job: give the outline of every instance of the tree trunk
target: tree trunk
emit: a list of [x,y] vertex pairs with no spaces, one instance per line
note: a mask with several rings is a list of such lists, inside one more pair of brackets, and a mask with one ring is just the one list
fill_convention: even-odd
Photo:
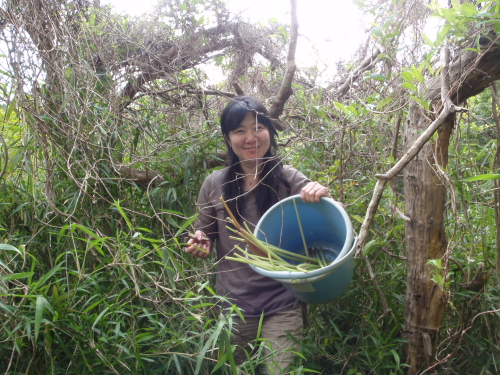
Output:
[[[436,342],[443,322],[445,307],[445,294],[443,288],[431,280],[431,266],[427,265],[428,260],[444,258],[447,246],[447,242],[444,225],[446,194],[446,188],[436,171],[441,167],[445,167],[448,161],[448,147],[455,116],[449,116],[439,129],[436,143],[429,142],[407,166],[404,172],[405,204],[405,215],[409,217],[410,221],[405,222],[405,238],[408,262],[405,327],[404,338],[408,340],[406,351],[406,361],[410,366],[409,375],[416,374],[434,363]],[[483,52],[479,54],[463,51],[454,61],[450,67],[451,89],[448,94],[452,102],[459,105],[470,97],[478,94],[500,77],[500,50],[495,33],[481,45]],[[430,123],[429,116],[417,103],[413,102],[410,107],[409,122],[404,134],[405,150],[409,148]],[[437,79],[428,85],[426,100],[431,101],[431,108],[438,109],[440,105],[441,82]]]
[[[444,225],[444,210],[446,199],[446,188],[435,171],[435,165],[434,153],[436,146],[433,142],[429,142],[407,166],[404,173],[405,203],[406,215],[412,220],[405,222],[407,255],[408,259],[408,281],[406,299],[406,311],[404,336],[409,342],[407,352],[407,363],[411,366],[409,374],[415,374],[425,365],[430,366],[434,357],[434,342],[438,336],[444,315],[444,292],[432,279],[427,261],[433,259],[440,259],[444,256],[447,246],[447,242]],[[417,103],[412,103],[410,110],[410,124],[405,129],[405,145],[412,145],[421,131],[425,130],[428,125],[428,120],[424,114],[423,110]],[[441,127],[439,144],[440,154],[447,156],[438,158],[440,164],[447,161],[448,143],[445,138],[451,133],[454,116],[450,116]]]

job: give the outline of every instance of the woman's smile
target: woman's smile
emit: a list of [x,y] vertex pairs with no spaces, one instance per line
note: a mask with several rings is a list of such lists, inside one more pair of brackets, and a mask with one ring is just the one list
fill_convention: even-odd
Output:
[[249,111],[239,126],[233,130],[229,132],[229,137],[228,142],[233,151],[238,157],[244,170],[250,168],[254,169],[256,161],[260,165],[264,156],[271,146],[269,129],[265,125],[256,122],[256,116],[254,112]]

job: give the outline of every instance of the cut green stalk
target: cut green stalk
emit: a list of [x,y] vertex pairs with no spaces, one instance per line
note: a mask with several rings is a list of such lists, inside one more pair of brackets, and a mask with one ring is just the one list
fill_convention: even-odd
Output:
[[[270,252],[267,248],[268,244],[264,242],[257,239],[252,233],[248,232],[239,225],[240,230],[236,230],[230,227],[226,228],[230,230],[241,235],[246,243],[252,245],[248,248],[252,251],[252,246],[257,248],[263,253],[266,254]],[[228,221],[232,224],[236,226],[232,218],[228,218]],[[282,259],[275,254],[271,251],[273,257],[277,259]]]
[[326,260],[323,248],[320,248],[320,254],[319,254],[321,258],[322,262],[325,265],[323,266],[324,268],[327,264],[327,260]]
[[297,270],[307,273],[309,272],[307,270],[303,268],[298,265],[297,266]]
[[[237,246],[235,247],[247,257],[253,260],[267,262],[269,261],[269,259],[261,256],[245,252],[240,248]],[[294,267],[293,265],[288,262],[284,260],[274,260],[273,263],[277,265],[284,265],[290,267]],[[242,255],[240,254],[235,253],[235,256],[242,257]]]
[[271,265],[272,266],[274,267],[272,256],[271,257],[271,252],[268,252],[268,260]]
[[264,269],[273,271],[276,270],[296,271],[307,272],[308,270],[312,270],[322,268],[317,265],[308,263],[303,263],[298,266],[294,266],[286,261],[278,261],[274,260],[269,263],[269,259],[254,254],[246,253],[240,248],[236,246],[237,249],[243,253],[245,253],[248,258],[245,257],[240,254],[235,253],[234,257],[225,257],[230,260],[235,260],[246,263],[245,262],[247,259],[249,264],[252,264]]
[[294,258],[296,258],[292,260],[302,260],[317,263],[319,263],[319,259],[314,258],[312,257],[306,256],[288,251],[283,249],[277,248],[276,248],[272,250],[278,253],[279,253],[283,256],[290,259]]
[[[327,266],[323,256],[322,260],[318,252],[316,259],[309,255],[298,210],[294,199],[294,202],[302,238],[305,249],[306,255],[297,254],[280,248],[258,239],[252,232],[245,221],[244,226],[240,225],[221,196],[222,203],[229,214],[228,222],[234,226],[234,228],[227,226],[229,230],[240,236],[230,236],[231,239],[241,242],[246,242],[249,251],[242,250],[238,245],[234,247],[243,254],[234,253],[234,257],[226,256],[226,259],[253,265],[260,268],[271,271],[291,271],[308,272]],[[301,262],[298,266],[292,265],[289,261]]]
[[238,254],[234,254],[236,256],[232,257],[227,256],[226,259],[239,262],[253,265],[270,271],[274,271],[277,269],[294,272],[298,270],[291,267],[287,267],[283,265],[279,264],[280,265],[272,265],[268,262],[264,260],[265,261],[257,261],[251,260]]
[[303,231],[302,225],[301,221],[300,216],[296,202],[296,199],[293,199],[293,201],[296,213],[300,231],[303,243],[306,256],[309,256],[308,250],[305,238]]
[[261,264],[260,262],[255,262],[248,259],[244,257],[226,257],[226,259],[238,262],[247,264],[251,264],[261,268],[267,269],[265,264]]

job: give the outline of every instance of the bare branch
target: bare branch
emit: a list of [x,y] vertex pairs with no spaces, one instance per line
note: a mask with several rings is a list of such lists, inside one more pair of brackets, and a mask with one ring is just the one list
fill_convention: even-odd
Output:
[[389,306],[387,302],[387,300],[379,285],[374,272],[373,271],[371,264],[368,258],[368,257],[365,256],[364,258],[371,279],[382,303],[383,311],[382,315],[376,320],[379,321],[386,317],[386,316],[392,312],[392,310]]
[[382,50],[382,46],[378,47],[375,47],[372,54],[363,60],[347,79],[342,86],[338,89],[337,94],[336,92],[337,97],[341,97],[346,94],[351,86],[359,77],[363,72],[371,68],[377,60]]
[[117,165],[115,168],[118,173],[125,179],[133,181],[142,186],[146,186],[152,183],[156,186],[158,184],[164,181],[164,179],[160,172],[149,170],[140,170],[132,168],[128,166],[122,165]]
[[457,343],[456,344],[456,349],[441,360],[435,363],[431,366],[430,366],[422,372],[419,374],[422,375],[449,361],[460,349],[460,344],[466,332],[473,328],[476,319],[484,315],[489,314],[497,314],[500,312],[500,308],[496,310],[491,310],[482,312],[476,315],[472,320],[470,326],[461,332]]
[[197,89],[185,89],[185,91],[191,94],[206,95],[210,95],[227,97],[232,98],[237,96],[238,95],[231,92],[230,92],[218,90],[209,90],[201,88]]
[[236,82],[234,82],[233,85],[238,96],[243,96],[245,95],[243,90],[240,85]]
[[[274,98],[269,112],[271,118],[278,119],[282,113],[286,102],[293,93],[291,86],[294,78],[296,68],[295,59],[295,55],[298,37],[297,5],[297,0],[290,0],[291,6],[291,23],[290,38],[285,75],[280,87],[278,93]],[[276,128],[279,130],[283,130],[283,126],[279,123],[275,121]]]
[[447,95],[449,91],[448,63],[446,59],[450,55],[445,52],[443,56],[445,64],[441,72],[442,82],[442,100],[444,107],[441,113],[421,135],[398,162],[387,172],[381,175],[375,175],[378,179],[373,195],[366,213],[365,218],[360,231],[356,256],[360,253],[364,247],[368,237],[368,232],[373,221],[385,187],[385,184],[399,173],[418,153],[432,136],[437,129],[444,123],[448,116],[456,112],[468,111],[463,108],[455,106],[451,101]]

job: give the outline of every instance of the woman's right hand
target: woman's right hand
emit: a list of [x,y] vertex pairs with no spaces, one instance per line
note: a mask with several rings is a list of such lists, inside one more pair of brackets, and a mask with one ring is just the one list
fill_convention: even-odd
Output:
[[211,242],[208,238],[204,232],[197,230],[194,235],[195,238],[192,238],[187,242],[190,246],[185,247],[185,252],[194,256],[201,258],[207,258],[210,254]]

